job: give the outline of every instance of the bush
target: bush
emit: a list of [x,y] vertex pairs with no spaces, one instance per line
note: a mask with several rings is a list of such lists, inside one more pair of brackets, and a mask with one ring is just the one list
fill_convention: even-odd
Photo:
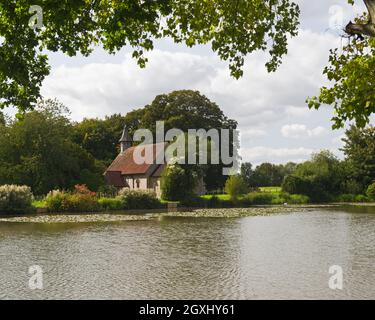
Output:
[[289,195],[289,199],[288,197],[285,202],[289,204],[306,204],[310,202],[310,198],[308,196],[304,195],[296,194],[291,194],[293,195]]
[[295,194],[291,195],[287,193],[283,192],[278,194],[274,193],[267,193],[263,192],[259,193],[250,193],[240,201],[242,205],[281,205],[286,203],[289,204],[306,204],[310,202],[310,198],[305,195]]
[[312,202],[325,202],[331,200],[331,195],[325,189],[324,185],[324,181],[321,181],[320,177],[310,178],[306,177],[302,177],[295,175],[288,175],[284,180],[282,187],[282,191],[291,194],[307,195]]
[[47,195],[46,200],[47,209],[51,212],[93,212],[100,211],[101,207],[99,203],[95,193],[90,191],[85,185],[76,185],[74,193],[70,193],[63,191],[56,190],[52,191]]
[[210,208],[220,208],[221,206],[221,202],[219,198],[215,195],[213,195],[207,202],[207,206]]
[[225,192],[230,195],[231,200],[233,201],[237,201],[239,196],[244,194],[248,192],[248,188],[246,183],[245,181],[241,176],[237,175],[233,175],[228,178],[225,184]]
[[33,200],[33,196],[30,188],[26,186],[8,185],[0,186],[0,214],[24,214],[33,212],[32,202]]
[[276,204],[271,202],[273,202],[273,201],[277,196],[273,194],[269,193],[251,193],[247,195],[243,200],[244,203],[250,205],[265,205]]
[[63,191],[57,190],[53,190],[48,193],[45,200],[46,204],[46,206],[49,212],[59,212],[63,211],[63,204],[69,196],[69,194]]
[[355,202],[368,202],[372,199],[368,197],[367,197],[364,195],[357,195],[355,198]]
[[103,197],[109,198],[113,198],[117,196],[118,192],[118,190],[115,186],[111,185],[102,185],[104,186],[100,186],[98,190],[98,194]]
[[340,202],[356,202],[356,195],[354,194],[344,194],[337,196],[335,199],[335,201]]
[[308,180],[298,176],[294,175],[289,175],[285,177],[285,178],[282,185],[282,191],[283,191],[290,194],[305,194],[310,191],[309,190],[311,186]]
[[161,207],[161,203],[154,192],[149,191],[137,190],[132,190],[125,188],[119,191],[119,199],[121,200],[123,209],[131,210],[140,209],[156,209]]
[[200,197],[196,195],[189,195],[191,196],[184,198],[186,199],[181,200],[180,205],[185,207],[196,208],[208,207],[210,205],[208,204],[210,200],[207,200]]
[[161,183],[162,199],[169,201],[181,201],[189,198],[194,195],[194,189],[196,186],[197,177],[193,172],[184,168],[177,164],[169,165],[164,171],[162,175]]
[[119,210],[123,209],[123,203],[121,198],[100,198],[98,201],[102,209],[105,211]]
[[367,194],[368,198],[372,199],[370,200],[375,200],[375,182],[372,183],[372,184],[368,186],[366,194]]

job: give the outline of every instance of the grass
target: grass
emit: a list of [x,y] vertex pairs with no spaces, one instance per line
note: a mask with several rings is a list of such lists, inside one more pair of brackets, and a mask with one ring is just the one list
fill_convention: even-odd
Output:
[[[271,193],[277,195],[281,193],[282,191],[281,187],[261,187],[259,188],[261,193]],[[227,194],[217,194],[215,195],[219,200],[226,201],[230,200],[230,196]],[[213,196],[214,195],[204,195],[200,197],[206,200],[210,200]],[[239,199],[243,198],[243,196],[240,196]]]
[[47,207],[46,202],[45,200],[35,200],[32,202],[32,206],[36,208],[45,208]]
[[206,200],[210,200],[210,199],[215,196],[216,197],[220,200],[226,201],[230,200],[230,196],[227,194],[219,194],[215,195],[204,195],[200,197]]
[[259,188],[261,192],[272,193],[281,193],[282,190],[281,187],[261,187]]

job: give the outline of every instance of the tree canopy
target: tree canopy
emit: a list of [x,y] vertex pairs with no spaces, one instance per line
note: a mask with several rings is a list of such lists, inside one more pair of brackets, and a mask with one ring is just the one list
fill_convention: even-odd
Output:
[[[142,108],[131,111],[125,117],[125,122],[132,133],[139,128],[148,129],[152,131],[155,138],[156,125],[156,121],[164,121],[164,127],[165,131],[175,128],[187,133],[189,129],[202,129],[206,130],[215,129],[237,129],[237,122],[227,117],[216,103],[209,100],[208,98],[197,91],[189,90],[180,90],[165,94],[159,95],[149,104]],[[208,190],[212,190],[222,188],[227,177],[222,175],[223,164],[211,164],[204,167],[205,177],[204,179]],[[208,145],[209,152],[211,145]]]
[[[80,53],[87,57],[98,44],[110,53],[114,53],[125,46],[133,47],[133,56],[142,68],[147,62],[146,52],[153,49],[155,39],[170,37],[175,43],[184,43],[190,47],[200,44],[210,43],[213,51],[222,59],[229,62],[231,74],[237,78],[241,76],[245,55],[258,50],[268,51],[270,56],[267,66],[269,71],[275,71],[281,62],[281,58],[287,51],[287,40],[289,35],[293,36],[297,34],[299,7],[290,0],[131,0],[125,1],[117,0],[19,0],[15,1],[3,1],[0,6],[0,107],[17,106],[21,112],[34,106],[40,96],[40,87],[43,80],[49,73],[48,59],[45,50],[62,52],[70,56]],[[39,28],[35,25],[30,28],[29,23],[38,18],[32,19],[35,13],[29,10],[37,5],[42,9],[43,27]]]
[[102,174],[105,168],[98,164],[92,155],[87,152],[80,146],[71,140],[72,128],[63,106],[55,101],[49,100],[39,104],[35,110],[27,113],[22,121],[16,119],[5,125],[0,125],[0,184],[17,184],[30,186],[35,194],[44,194],[56,188],[71,188],[78,183],[83,183],[96,190],[103,181]]
[[324,104],[334,106],[333,128],[338,128],[343,127],[346,121],[354,120],[358,127],[363,127],[369,123],[370,115],[375,112],[375,38],[356,38],[344,46],[343,50],[335,49],[331,50],[329,60],[329,65],[324,69],[324,73],[328,79],[332,84],[330,87],[323,86],[320,90],[319,96],[308,99],[309,108],[319,109]]
[[[132,48],[133,56],[142,68],[147,64],[147,51],[153,50],[155,40],[162,38],[170,38],[176,43],[183,43],[189,47],[202,44],[210,44],[214,52],[223,60],[228,61],[231,75],[237,78],[241,77],[245,56],[253,52],[264,51],[270,56],[266,66],[269,72],[276,71],[287,51],[289,38],[297,35],[299,22],[299,7],[291,0],[87,0],[13,0],[0,3],[0,109],[10,106],[16,106],[21,113],[33,108],[41,97],[40,90],[43,81],[50,71],[46,51],[62,52],[70,56],[80,53],[86,57],[99,45],[111,54],[126,46]],[[375,25],[375,0],[363,0],[367,8],[367,12],[365,16],[347,24],[345,30],[348,35],[357,37],[341,52],[335,50],[331,51],[330,64],[324,72],[333,84],[332,88],[323,87],[319,96],[309,100],[309,107],[319,108],[323,104],[333,105],[335,110],[334,127],[342,127],[345,120],[354,120],[362,127],[368,122],[369,115],[375,111],[374,100],[374,49]],[[354,4],[354,0],[348,0],[349,4]],[[39,18],[37,6],[41,9]]]

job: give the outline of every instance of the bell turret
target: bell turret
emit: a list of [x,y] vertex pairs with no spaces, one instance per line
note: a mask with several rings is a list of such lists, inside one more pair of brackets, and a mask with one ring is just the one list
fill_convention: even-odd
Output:
[[122,153],[126,151],[126,150],[132,146],[132,139],[130,136],[126,125],[125,125],[123,130],[122,135],[119,141],[120,142],[121,152]]

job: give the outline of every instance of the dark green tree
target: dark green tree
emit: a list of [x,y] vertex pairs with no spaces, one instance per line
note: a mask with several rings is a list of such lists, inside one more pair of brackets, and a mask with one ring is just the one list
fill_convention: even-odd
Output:
[[[187,133],[189,129],[202,129],[206,130],[215,129],[236,129],[237,122],[226,117],[218,105],[197,91],[187,90],[175,91],[169,94],[163,94],[156,97],[151,104],[145,106],[144,108],[135,110],[127,114],[125,118],[125,123],[129,126],[131,133],[137,128],[151,129],[155,138],[156,124],[157,121],[164,121],[165,132],[170,129],[177,128]],[[222,174],[223,164],[215,165],[204,166],[204,173],[206,186],[208,190],[213,190],[223,188],[226,179],[227,177]]]
[[176,164],[166,166],[162,175],[161,184],[162,197],[164,200],[175,201],[183,201],[190,198],[194,195],[194,189],[196,185],[197,181],[197,177],[195,174],[195,172],[188,167]]
[[253,169],[252,168],[252,164],[249,162],[245,162],[241,164],[241,176],[242,178],[246,183],[248,187],[252,186],[252,180],[254,173]]
[[[330,105],[334,107],[333,128],[339,128],[343,127],[346,121],[354,120],[357,126],[362,127],[369,123],[370,115],[375,112],[375,38],[359,36],[361,37],[355,37],[346,45],[341,49],[334,49],[330,51],[329,64],[324,70],[324,74],[332,84],[329,87],[325,86],[322,87],[318,96],[310,98],[307,101],[310,108],[318,109],[323,105]],[[355,21],[358,24],[352,24],[352,28],[356,28],[360,29],[368,20],[367,15]],[[372,3],[371,11],[372,27],[375,31],[374,23],[375,17],[375,0],[365,1],[365,3]]]
[[107,165],[110,164],[119,152],[119,145],[118,141],[124,126],[125,118],[119,114],[113,114],[115,115],[105,117],[105,119],[86,119],[73,125],[73,132],[72,137],[73,141],[79,145],[92,155],[93,157]]
[[26,113],[22,120],[13,120],[8,126],[0,126],[0,184],[17,184],[30,186],[35,194],[44,194],[55,188],[72,188],[76,183],[86,184],[93,189],[97,189],[102,182],[103,167],[98,165],[94,158],[78,145],[71,141],[72,126],[66,115],[66,109],[56,101],[48,100],[40,103],[34,111]]
[[362,129],[352,126],[346,132],[346,136],[343,140],[345,144],[343,148],[350,171],[349,172],[349,178],[359,183],[362,192],[364,192],[369,184],[375,179],[375,127],[370,127]]
[[[287,51],[287,41],[289,35],[293,36],[297,35],[299,8],[295,3],[289,0],[239,0],[234,3],[230,0],[135,0],[119,1],[75,0],[58,1],[54,0],[21,0],[17,1],[3,1],[0,7],[0,37],[4,38],[0,46],[0,85],[1,107],[15,105],[22,111],[32,108],[40,96],[40,85],[49,72],[49,68],[45,51],[60,51],[70,56],[80,53],[87,57],[99,43],[108,52],[113,53],[126,46],[133,47],[133,56],[141,67],[145,66],[147,59],[145,53],[154,48],[154,39],[170,37],[176,43],[184,43],[190,47],[200,44],[211,44],[213,50],[222,59],[229,62],[231,74],[236,77],[241,77],[245,55],[260,50],[269,52],[270,60],[267,64],[268,71],[274,71],[281,62],[281,58]],[[40,5],[43,15],[44,28],[30,28],[29,23],[35,12],[29,12],[32,5]]]
[[309,196],[311,200],[317,202],[330,200],[332,195],[337,195],[341,193],[343,181],[347,178],[346,174],[343,169],[342,164],[329,150],[324,150],[315,154],[314,154],[310,160],[298,165],[294,173],[286,177],[282,185],[283,191],[291,193],[302,194]]

